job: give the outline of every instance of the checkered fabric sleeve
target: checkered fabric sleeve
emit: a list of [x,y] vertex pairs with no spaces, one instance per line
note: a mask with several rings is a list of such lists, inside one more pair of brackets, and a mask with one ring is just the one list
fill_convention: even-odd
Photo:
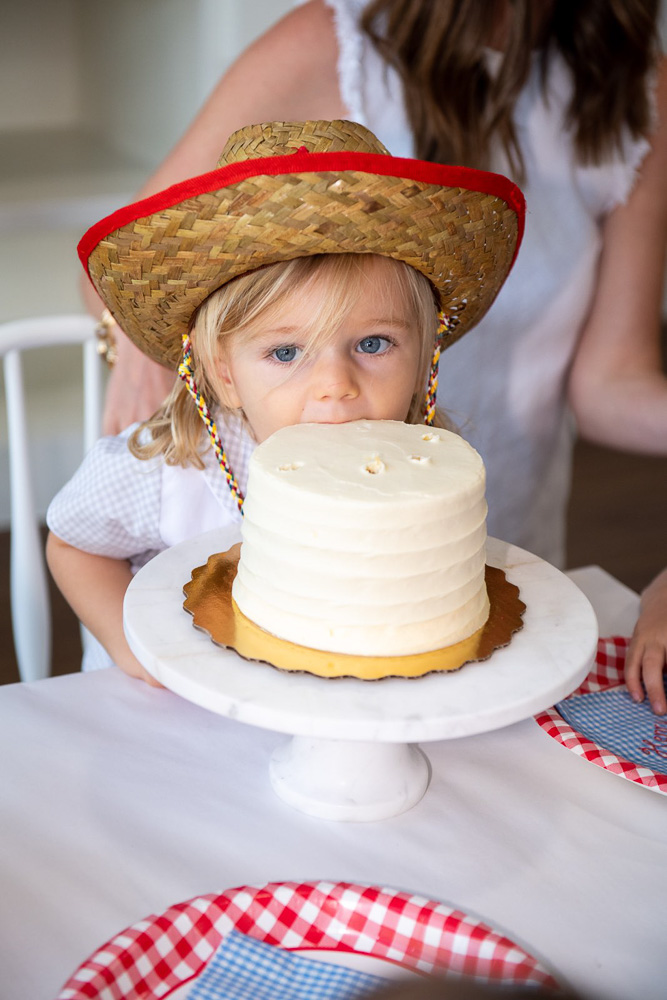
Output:
[[163,464],[161,459],[138,460],[129,451],[127,441],[135,427],[131,427],[118,436],[102,438],[94,445],[73,477],[53,499],[47,512],[47,524],[51,531],[65,542],[86,552],[118,559],[129,558],[135,566],[142,565],[164,547],[159,531],[159,523]]

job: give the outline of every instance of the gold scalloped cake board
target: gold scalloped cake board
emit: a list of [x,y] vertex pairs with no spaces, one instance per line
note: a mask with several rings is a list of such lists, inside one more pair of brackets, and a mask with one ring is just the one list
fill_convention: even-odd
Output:
[[496,649],[509,644],[512,634],[523,627],[522,616],[526,606],[519,598],[519,589],[509,582],[502,570],[487,566],[485,576],[490,605],[489,618],[483,627],[467,639],[445,648],[415,655],[392,657],[376,657],[331,653],[297,645],[266,632],[240,612],[231,596],[232,584],[237,570],[240,548],[238,543],[226,552],[213,554],[205,565],[192,570],[192,579],[183,588],[186,598],[183,606],[193,617],[193,625],[207,633],[216,644],[232,648],[244,658],[263,662],[283,670],[309,673],[326,678],[351,677],[366,680],[376,680],[386,677],[419,677],[433,672],[457,670],[467,662],[487,659]]

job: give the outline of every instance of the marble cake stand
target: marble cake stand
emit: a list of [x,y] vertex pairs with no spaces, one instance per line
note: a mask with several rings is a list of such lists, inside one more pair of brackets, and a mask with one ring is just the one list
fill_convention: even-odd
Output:
[[429,767],[425,753],[413,744],[476,734],[517,722],[553,705],[581,683],[594,660],[598,631],[594,611],[584,594],[561,572],[528,552],[490,538],[486,562],[504,569],[527,605],[523,628],[507,647],[495,651],[487,661],[470,664],[453,673],[433,674],[411,680],[392,678],[367,682],[346,678],[326,680],[307,674],[289,674],[262,663],[246,661],[233,651],[214,644],[207,634],[193,627],[192,617],[183,608],[183,588],[195,567],[205,564],[210,554],[225,551],[240,539],[236,530],[212,531],[161,553],[136,574],[127,592],[124,607],[125,631],[132,650],[147,670],[162,684],[184,698],[223,716],[291,735],[291,739],[275,751],[270,763],[271,782],[278,795],[297,809],[322,818],[337,820],[376,820],[399,814],[417,803],[428,787]]

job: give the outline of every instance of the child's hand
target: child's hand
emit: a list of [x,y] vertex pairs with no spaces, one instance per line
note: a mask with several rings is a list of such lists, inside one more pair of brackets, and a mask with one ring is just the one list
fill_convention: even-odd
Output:
[[645,689],[654,712],[659,715],[667,714],[667,699],[665,691],[665,677],[664,672],[667,667],[667,569],[649,585],[642,595],[640,616],[632,636],[625,663],[625,679],[628,690],[635,701],[643,702]]
[[152,687],[163,688],[165,687],[152,675],[132,656],[133,663],[131,661],[119,665],[123,672],[136,679],[142,680]]

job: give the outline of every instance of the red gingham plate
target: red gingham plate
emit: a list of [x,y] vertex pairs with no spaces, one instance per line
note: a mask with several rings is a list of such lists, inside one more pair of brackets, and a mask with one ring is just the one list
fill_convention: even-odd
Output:
[[445,970],[476,977],[479,981],[502,981],[506,984],[541,985],[558,990],[558,984],[545,967],[518,945],[482,922],[448,906],[421,897],[384,888],[322,881],[314,883],[273,883],[260,887],[246,886],[196,898],[170,907],[163,915],[148,917],[117,935],[85,961],[64,986],[57,1000],[155,1000],[167,997],[200,974],[226,934],[234,929],[264,942],[317,957],[317,953],[345,952],[369,956],[422,973]]
[[[535,716],[536,722],[554,739],[583,758],[620,776],[656,791],[667,792],[667,774],[659,772],[647,766],[640,766],[604,748],[572,728],[561,716],[555,706]],[[599,638],[595,664],[585,681],[568,697],[617,687],[624,683],[624,664],[629,641],[627,637]]]

